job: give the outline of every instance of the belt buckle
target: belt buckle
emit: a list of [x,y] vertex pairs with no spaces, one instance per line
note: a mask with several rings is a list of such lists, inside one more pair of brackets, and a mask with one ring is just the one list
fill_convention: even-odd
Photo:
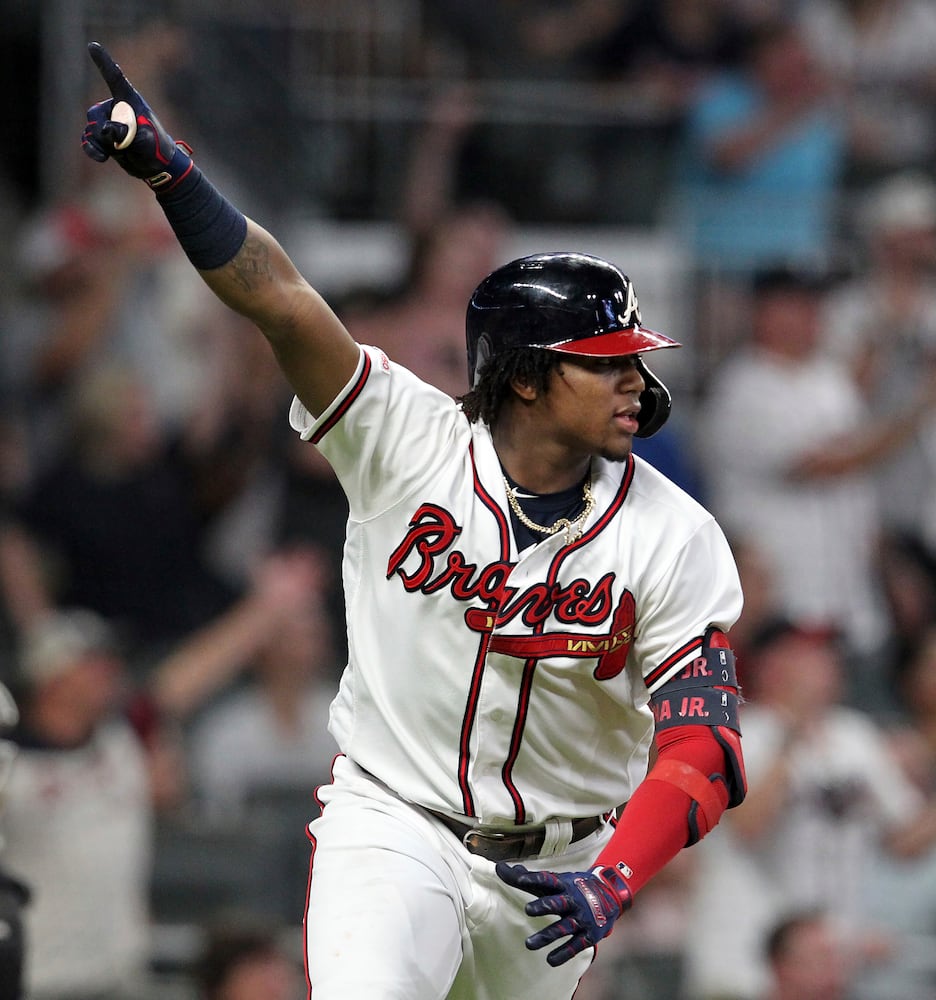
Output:
[[509,838],[517,836],[504,831],[490,830],[486,831],[478,828],[474,828],[467,831],[462,838],[462,843],[470,853],[484,855],[483,844],[501,844]]

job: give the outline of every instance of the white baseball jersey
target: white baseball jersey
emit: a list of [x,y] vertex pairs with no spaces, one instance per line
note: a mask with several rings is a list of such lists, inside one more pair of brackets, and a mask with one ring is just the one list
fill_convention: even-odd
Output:
[[315,443],[331,463],[348,497],[350,514],[343,562],[350,658],[331,711],[330,728],[344,754],[413,803],[450,814],[475,817],[484,824],[543,823],[547,818],[599,815],[625,802],[645,775],[653,728],[648,696],[700,654],[702,635],[711,623],[727,631],[741,611],[741,590],[733,559],[721,529],[702,507],[636,456],[620,464],[594,459],[591,484],[596,503],[580,538],[569,544],[563,532],[519,553],[513,538],[502,471],[487,426],[470,423],[452,399],[366,346],[353,377],[325,413],[315,418],[295,399],[289,420],[302,437]]

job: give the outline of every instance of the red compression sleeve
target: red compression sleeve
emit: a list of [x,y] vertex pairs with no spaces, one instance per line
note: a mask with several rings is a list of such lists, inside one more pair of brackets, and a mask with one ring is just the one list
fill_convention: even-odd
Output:
[[[671,762],[666,766],[687,765],[704,775],[726,772],[727,762],[722,748],[710,727],[692,725],[672,727],[657,734],[658,758],[648,777],[640,784],[622,812],[613,836],[596,861],[596,865],[618,866],[634,894],[670,862],[690,840],[689,815],[694,799],[670,780],[648,780],[660,764]],[[725,789],[724,798],[726,804],[728,796]]]

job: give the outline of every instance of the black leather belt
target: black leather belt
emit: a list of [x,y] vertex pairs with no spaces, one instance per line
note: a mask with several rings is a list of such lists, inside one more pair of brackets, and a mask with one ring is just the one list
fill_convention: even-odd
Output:
[[[432,815],[450,830],[464,845],[469,852],[492,861],[518,860],[540,854],[544,846],[546,837],[546,827],[542,826],[523,830],[504,830],[488,827],[475,827],[458,821],[444,814],[430,811]],[[604,821],[602,816],[572,819],[572,833],[570,844],[583,839],[600,828]]]

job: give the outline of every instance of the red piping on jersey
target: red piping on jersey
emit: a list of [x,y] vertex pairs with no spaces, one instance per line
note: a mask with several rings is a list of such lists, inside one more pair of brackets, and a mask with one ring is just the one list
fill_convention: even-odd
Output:
[[645,684],[648,690],[661,680],[677,663],[693,653],[700,655],[702,647],[702,637],[696,637],[677,650],[650,673],[645,679]]
[[339,405],[331,415],[315,432],[309,440],[316,445],[342,417],[360,394],[369,376],[372,366],[372,362],[368,353],[364,351],[364,364],[357,380],[351,387]]
[[[512,780],[512,771],[519,754],[528,713],[531,693],[538,660],[529,658],[525,663],[519,691],[516,717],[507,758],[502,769],[502,779],[515,806],[515,822],[522,825],[526,820],[526,811],[522,796]],[[536,626],[537,633],[544,627],[540,624]]]
[[[474,816],[475,812],[468,774],[470,762],[470,738],[477,712],[479,694],[491,633],[487,631],[482,636],[472,673],[469,695],[465,708],[459,742],[458,781],[462,796],[463,811],[466,816]],[[474,492],[481,501],[493,514],[497,522],[500,541],[500,560],[507,563],[510,553],[510,537],[508,521],[502,510],[483,486],[478,475],[472,442],[469,446],[469,456],[472,466]]]
[[[556,570],[563,559],[572,551],[590,542],[603,530],[618,512],[626,498],[632,483],[636,466],[632,454],[627,461],[627,467],[618,491],[605,513],[598,520],[595,525],[574,542],[560,549],[554,560]],[[551,579],[555,579],[555,574],[551,574]]]
[[475,493],[484,504],[492,513],[497,521],[500,541],[501,560],[506,562],[509,558],[510,546],[510,535],[508,519],[500,507],[483,486],[478,475],[475,460],[473,442],[469,446],[469,455],[472,465],[473,480]]
[[[515,807],[515,821],[519,824],[525,822],[526,814],[522,796],[512,779],[512,771],[520,752],[526,720],[528,716],[533,682],[538,660],[529,658],[525,664],[519,694],[516,716],[508,756],[502,769],[502,778]],[[635,464],[632,454],[627,461],[627,467],[619,489],[608,509],[590,530],[586,532],[576,541],[561,548],[552,561],[546,583],[549,588],[555,586],[561,564],[567,555],[582,545],[592,542],[618,512],[626,497],[633,479]],[[533,635],[540,635],[544,631],[545,621],[534,626]]]

